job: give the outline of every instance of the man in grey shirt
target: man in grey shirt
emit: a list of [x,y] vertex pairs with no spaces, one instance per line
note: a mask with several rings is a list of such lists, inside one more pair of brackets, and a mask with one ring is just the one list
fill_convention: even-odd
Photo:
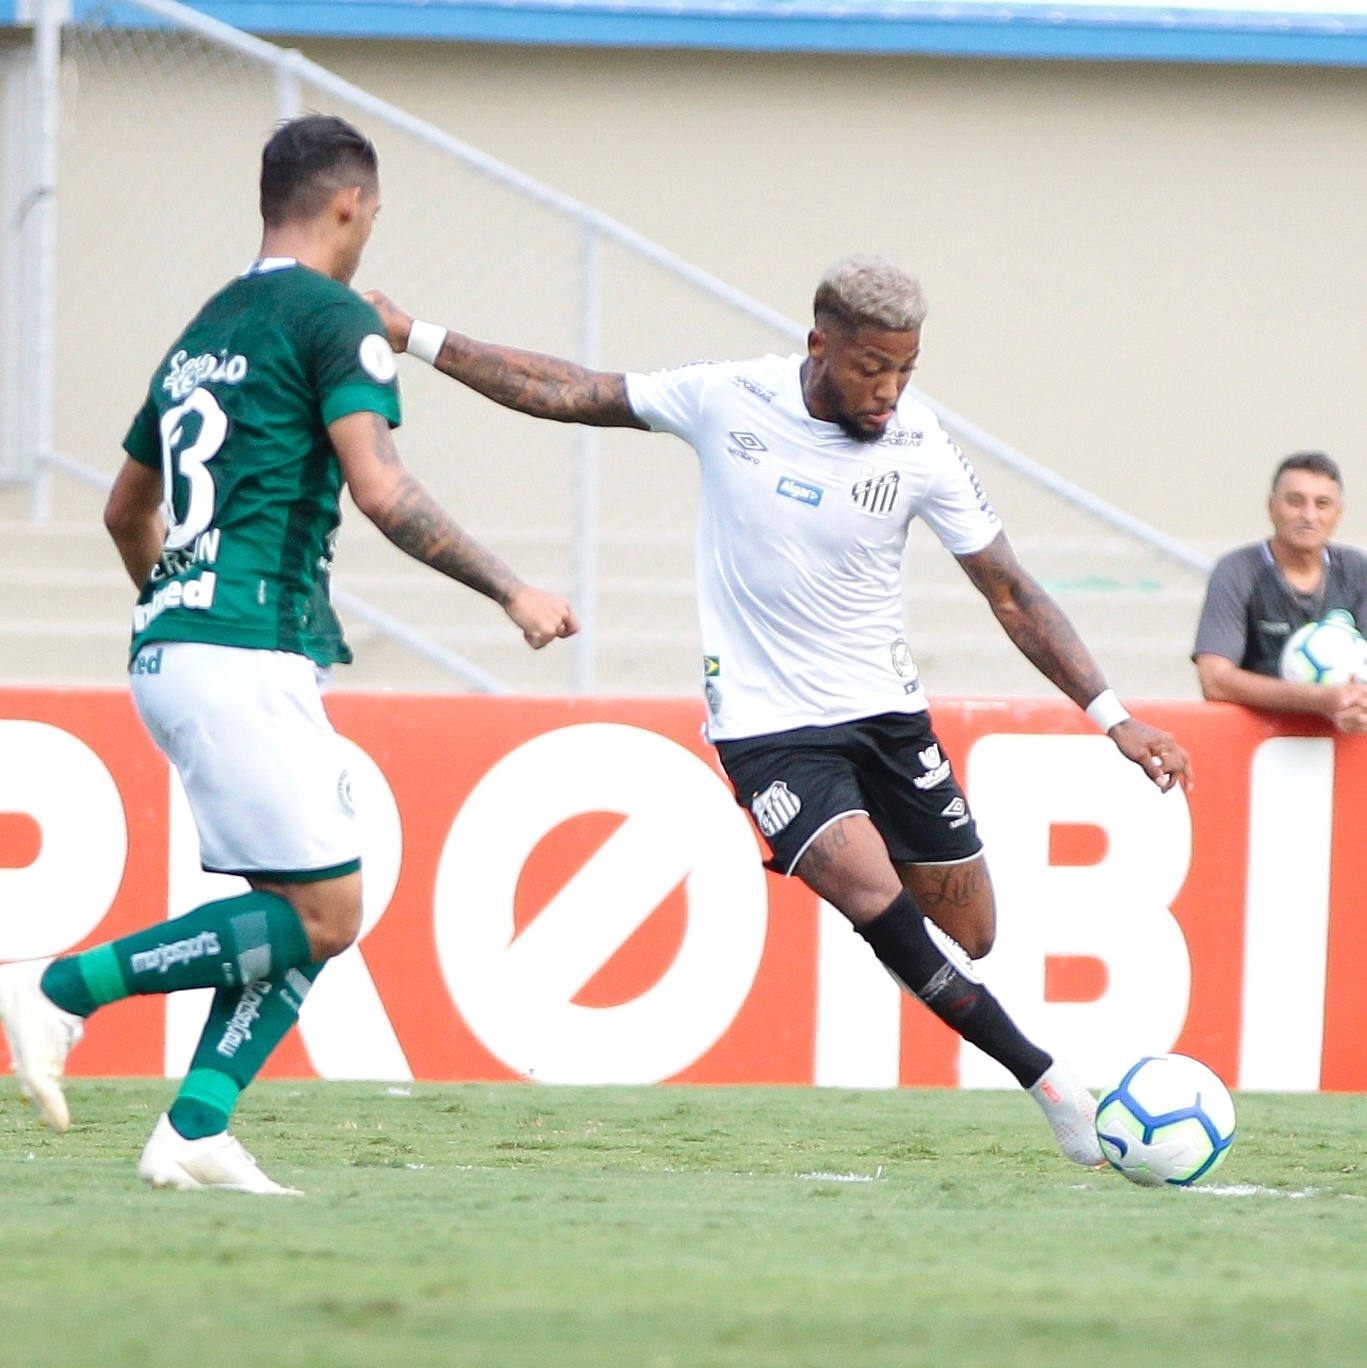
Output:
[[1343,480],[1337,463],[1321,452],[1303,452],[1287,457],[1275,472],[1268,508],[1274,531],[1270,539],[1231,551],[1217,563],[1211,575],[1193,653],[1204,697],[1274,711],[1312,713],[1330,719],[1341,732],[1367,732],[1367,690],[1358,680],[1338,685],[1303,684],[1280,678],[1280,655],[1289,636],[1306,623],[1318,620],[1335,608],[1348,611],[1361,631],[1367,624],[1367,555],[1353,548],[1330,543],[1343,513]]

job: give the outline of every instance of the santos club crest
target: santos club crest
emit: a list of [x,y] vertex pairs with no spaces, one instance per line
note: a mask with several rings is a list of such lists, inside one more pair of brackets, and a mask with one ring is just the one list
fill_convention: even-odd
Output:
[[771,838],[787,827],[800,811],[802,806],[800,798],[795,794],[781,780],[773,783],[762,793],[755,795],[752,800],[751,810],[762,833],[766,838]]
[[899,473],[895,470],[879,472],[870,467],[865,467],[864,477],[853,485],[851,492],[854,503],[866,512],[880,516],[885,516],[890,513],[895,503],[899,482]]

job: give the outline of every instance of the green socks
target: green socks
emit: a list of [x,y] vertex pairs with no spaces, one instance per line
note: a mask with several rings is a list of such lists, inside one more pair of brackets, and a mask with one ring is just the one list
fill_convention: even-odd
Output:
[[186,1139],[195,1139],[223,1132],[240,1093],[262,1068],[267,1058],[297,1020],[300,1006],[324,964],[317,963],[288,969],[237,988],[219,988],[189,1071],[168,1114],[172,1127]]
[[54,960],[42,977],[40,988],[56,1005],[83,1018],[105,1004],[135,995],[164,994],[192,988],[215,987],[215,1000],[190,1069],[168,1114],[173,1128],[188,1140],[223,1132],[240,1093],[260,1070],[271,1052],[297,1020],[300,1007],[323,964],[313,963],[305,929],[291,905],[276,894],[254,891],[237,897],[208,903],[184,915],[79,954]]
[[84,1017],[103,1005],[132,995],[163,994],[190,988],[211,987],[232,991],[310,964],[311,956],[304,927],[290,904],[275,894],[255,891],[237,897],[206,904],[179,918],[164,922],[74,956],[55,960],[44,973],[40,988],[58,1007]]

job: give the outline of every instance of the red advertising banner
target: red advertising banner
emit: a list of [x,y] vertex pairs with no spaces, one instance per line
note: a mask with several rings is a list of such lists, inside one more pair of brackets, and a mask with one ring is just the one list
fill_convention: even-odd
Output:
[[[798,883],[763,871],[764,846],[700,736],[702,706],[690,701],[337,695],[328,710],[353,747],[352,786],[364,824],[365,924],[361,941],[321,974],[296,1030],[267,1068],[275,1076],[444,1080],[530,1078],[551,1082],[656,1082],[1002,1086],[1007,1076],[900,992],[841,918]],[[935,726],[976,813],[997,892],[1000,938],[981,973],[1028,1033],[1101,1085],[1142,1053],[1175,1049],[1204,1059],[1234,1087],[1301,1090],[1367,1088],[1367,926],[1361,890],[1367,886],[1367,739],[1335,737],[1313,720],[1270,719],[1228,706],[1166,703],[1143,706],[1144,717],[1175,732],[1193,754],[1198,782],[1190,795],[1161,794],[1065,701],[945,701],[934,707]],[[94,944],[242,887],[199,869],[195,830],[178,783],[119,690],[0,690],[0,961],[54,954]],[[207,1003],[195,993],[122,1002],[98,1014],[68,1064],[72,1074],[179,1074],[186,1067]]]

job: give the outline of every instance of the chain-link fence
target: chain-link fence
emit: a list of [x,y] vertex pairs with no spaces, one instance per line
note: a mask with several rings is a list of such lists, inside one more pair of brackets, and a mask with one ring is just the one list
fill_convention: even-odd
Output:
[[[117,467],[124,428],[165,348],[201,303],[252,258],[259,237],[255,185],[260,147],[280,114],[311,108],[350,117],[374,139],[380,152],[384,208],[356,284],[380,286],[416,314],[482,336],[618,369],[644,370],[703,357],[740,357],[797,346],[803,331],[599,216],[505,169],[299,58],[160,0],[132,0],[119,14],[143,13],[147,26],[108,23],[98,12],[65,29],[62,46],[55,314],[55,451],[109,476]],[[507,413],[418,363],[403,363],[405,419],[399,443],[406,462],[466,527],[536,583],[575,595],[590,627],[583,645],[530,653],[496,607],[401,556],[352,511],[344,526],[335,580],[358,659],[341,684],[446,689],[470,685],[410,648],[414,632],[519,690],[679,693],[695,689],[699,656],[690,584],[697,473],[690,452],[672,438],[561,427]],[[960,425],[957,431],[1026,559],[1072,612],[1122,691],[1162,696],[1191,692],[1182,658],[1201,583],[1199,562],[1186,563],[1018,471],[995,443]],[[929,684],[942,693],[1034,693],[1046,687],[1015,654],[950,558],[919,534],[909,551],[908,627]],[[63,480],[56,494],[59,520],[95,525],[91,497]]]

